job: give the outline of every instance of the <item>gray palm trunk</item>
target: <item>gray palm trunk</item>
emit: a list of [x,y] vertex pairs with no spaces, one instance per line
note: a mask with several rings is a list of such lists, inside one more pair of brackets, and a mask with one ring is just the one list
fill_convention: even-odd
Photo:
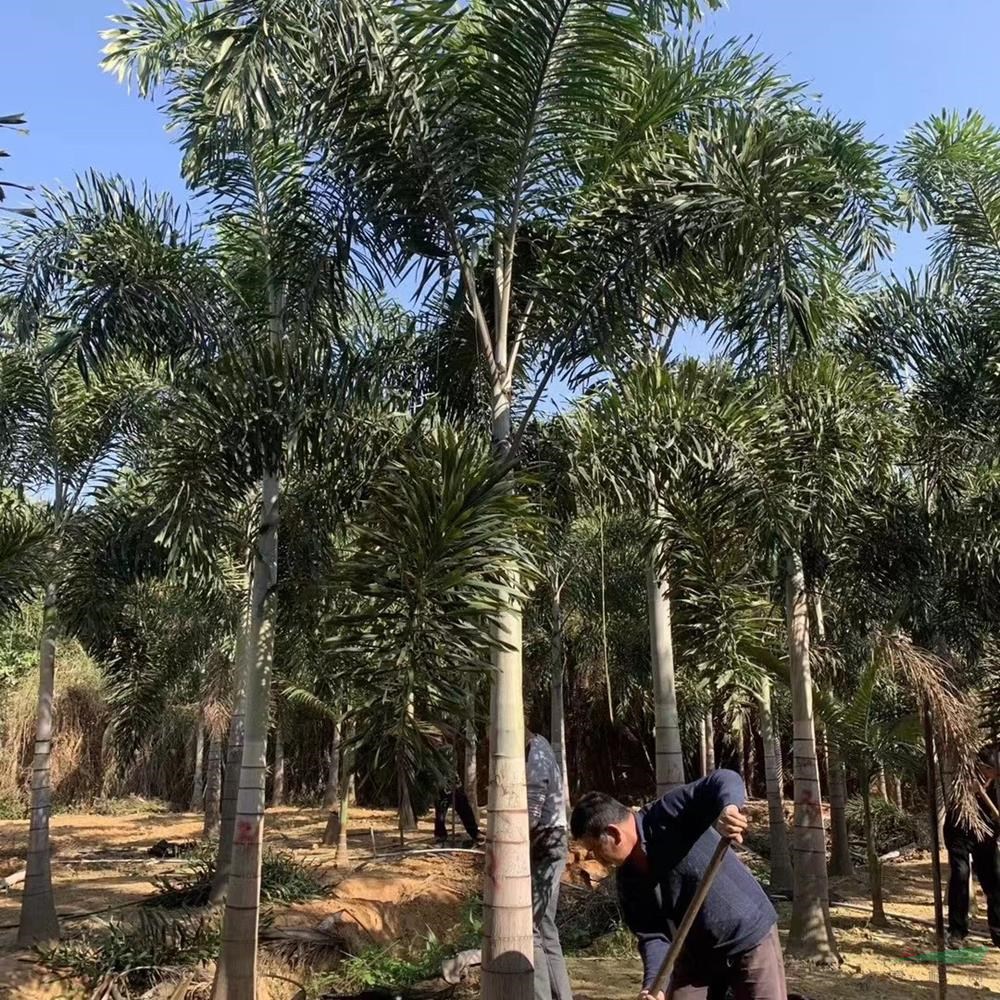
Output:
[[788,953],[817,962],[831,962],[836,959],[828,918],[828,883],[826,859],[826,838],[822,807],[814,721],[809,629],[809,610],[801,558],[797,553],[789,552],[785,561],[785,592],[793,723],[794,773],[793,869],[794,880],[792,916],[788,944]]
[[354,778],[355,752],[353,746],[355,735],[355,723],[353,719],[347,723],[345,736],[346,742],[342,755],[340,798],[337,816],[336,839],[337,846],[336,859],[338,865],[346,865],[349,861],[348,834],[349,816]]
[[658,796],[684,783],[684,772],[676,691],[676,681],[672,637],[671,604],[668,578],[657,571],[655,557],[647,566],[646,582],[654,699],[656,774]]
[[274,640],[274,596],[277,579],[277,546],[279,515],[280,482],[276,472],[270,470],[262,479],[260,524],[256,539],[251,606],[250,657],[247,687],[244,752],[241,766],[220,952],[213,989],[213,1000],[256,1000],[261,861],[263,846],[267,737]]
[[219,836],[220,828],[220,803],[222,787],[222,745],[221,734],[215,725],[210,732],[207,759],[204,804],[204,813],[203,836],[208,839],[213,839]]
[[28,947],[58,940],[60,932],[52,885],[49,834],[51,811],[51,757],[53,726],[54,679],[58,633],[56,584],[50,583],[46,589],[39,655],[39,678],[34,749],[32,768],[29,837],[26,869],[17,940],[19,947]]
[[326,809],[332,809],[339,802],[340,786],[341,750],[341,722],[338,717],[333,724],[333,733],[329,749],[329,755],[327,776],[323,802]]
[[851,855],[848,834],[846,806],[847,800],[846,772],[843,760],[835,746],[831,746],[829,750],[831,845],[830,873],[837,876],[850,876],[854,874],[853,861]]
[[769,819],[769,835],[771,870],[771,887],[775,890],[789,891],[792,887],[793,879],[784,810],[783,773],[781,746],[774,727],[770,679],[765,676],[760,683],[760,719],[764,758],[764,770]]
[[191,800],[190,807],[191,812],[201,811],[203,807],[204,793],[204,782],[203,778],[205,746],[205,732],[200,715],[196,721],[193,733],[193,744],[194,756]]
[[869,886],[873,910],[872,923],[877,926],[886,926],[888,922],[885,914],[883,897],[881,864],[879,860],[875,841],[871,807],[870,775],[866,775],[862,783],[862,793],[864,816],[864,828]]
[[562,614],[560,590],[557,586],[553,593],[551,605],[552,621],[551,657],[550,722],[551,745],[560,771],[563,793],[563,799],[568,817],[570,809],[564,699],[564,682],[565,670],[562,635]]
[[[397,757],[396,769],[398,800],[398,822],[400,845],[404,845],[405,833],[414,831],[418,828],[413,806],[410,785],[410,777],[407,773],[405,761],[401,751]],[[414,725],[415,713],[415,698],[412,689],[407,696],[406,714],[410,725]]]
[[272,791],[271,806],[284,806],[285,796],[285,757],[283,733],[280,721],[275,725],[274,736],[274,765],[272,783]]
[[898,774],[894,772],[889,775],[890,799],[898,809],[903,810],[902,782]]
[[[483,1000],[530,1000],[533,993],[533,966],[534,958],[531,879],[527,817],[524,706],[522,688],[522,611],[517,594],[508,589],[502,597],[492,628],[496,641],[490,654],[493,671],[490,712],[490,772],[484,888],[484,929],[481,988]],[[502,382],[495,378],[493,390],[493,441],[501,454],[508,449],[512,434],[511,405],[512,393],[509,373]],[[508,361],[505,332],[495,346],[497,370],[507,373]]]
[[253,564],[248,569],[245,601],[234,661],[234,678],[233,709],[230,723],[220,811],[220,824],[216,871],[211,894],[211,903],[221,903],[227,895],[238,796],[244,748],[247,687],[250,668],[251,650],[250,636],[253,581]]
[[704,717],[705,752],[706,772],[710,773],[716,769],[715,744],[715,736],[713,715],[711,706],[706,709]]

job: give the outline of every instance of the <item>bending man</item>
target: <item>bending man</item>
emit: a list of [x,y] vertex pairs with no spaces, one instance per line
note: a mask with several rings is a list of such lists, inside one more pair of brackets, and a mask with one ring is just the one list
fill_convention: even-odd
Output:
[[[732,771],[717,770],[704,779],[676,788],[636,814],[606,794],[588,793],[573,810],[571,831],[598,859],[617,869],[618,892],[625,922],[637,937],[644,968],[643,995],[650,1000],[649,991],[667,953],[671,939],[722,836],[741,842],[748,823],[740,811],[746,797],[742,778]],[[678,959],[671,985],[673,1000],[721,1000],[731,988],[734,1000],[786,1000],[787,994],[775,911],[762,887],[731,850],[726,856]]]

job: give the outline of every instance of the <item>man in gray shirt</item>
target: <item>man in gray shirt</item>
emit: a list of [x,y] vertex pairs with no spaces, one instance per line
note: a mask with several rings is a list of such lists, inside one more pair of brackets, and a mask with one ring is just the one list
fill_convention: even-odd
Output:
[[534,1000],[572,1000],[572,992],[555,920],[558,903],[560,880],[566,865],[568,845],[568,832],[561,772],[549,742],[537,734],[526,732],[526,769],[532,884],[534,936]]

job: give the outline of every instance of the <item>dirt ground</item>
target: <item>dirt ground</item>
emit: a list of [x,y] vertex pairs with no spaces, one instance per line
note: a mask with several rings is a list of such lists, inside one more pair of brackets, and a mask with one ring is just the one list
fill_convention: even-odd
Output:
[[[268,812],[266,838],[270,845],[313,860],[332,889],[330,898],[278,910],[273,923],[279,927],[312,926],[331,918],[354,947],[398,941],[418,942],[431,931],[443,940],[462,918],[466,903],[478,887],[481,858],[475,853],[393,857],[399,847],[393,813],[357,810],[352,817],[351,865],[336,867],[333,850],[320,846],[326,817],[318,810],[283,808]],[[834,896],[859,909],[835,906],[832,915],[843,963],[839,968],[820,969],[787,960],[789,987],[815,1000],[840,1000],[864,995],[872,1000],[930,999],[937,996],[937,967],[907,958],[934,950],[930,857],[926,854],[886,865],[884,876],[889,928],[877,929],[869,926],[865,885],[861,879],[833,880]],[[200,817],[185,814],[120,816],[60,815],[52,819],[54,887],[66,933],[81,925],[81,915],[111,908],[122,911],[153,891],[152,878],[184,869],[182,860],[149,860],[144,853],[157,839],[196,840],[202,827]],[[0,999],[48,1000],[67,995],[66,986],[51,982],[28,956],[13,949],[21,895],[16,891],[0,895]],[[576,995],[601,1000],[633,1000],[641,983],[638,959],[576,957],[568,961]],[[948,966],[949,996],[954,1000],[973,1000],[1000,995],[1000,950],[989,948],[972,963]],[[26,823],[0,820],[0,876],[20,867],[25,845]],[[987,947],[984,904],[978,889],[971,945]],[[431,848],[431,825],[424,819],[418,832],[408,837],[407,848]],[[129,855],[110,864],[80,863],[81,855],[108,855],[116,852]],[[782,906],[781,927],[787,929],[788,907]]]

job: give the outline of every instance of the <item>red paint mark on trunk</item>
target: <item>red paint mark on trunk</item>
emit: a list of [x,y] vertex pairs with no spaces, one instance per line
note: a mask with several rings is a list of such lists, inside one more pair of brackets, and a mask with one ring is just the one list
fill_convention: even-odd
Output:
[[255,841],[256,824],[247,820],[239,820],[235,832],[234,842],[242,846],[251,846]]

